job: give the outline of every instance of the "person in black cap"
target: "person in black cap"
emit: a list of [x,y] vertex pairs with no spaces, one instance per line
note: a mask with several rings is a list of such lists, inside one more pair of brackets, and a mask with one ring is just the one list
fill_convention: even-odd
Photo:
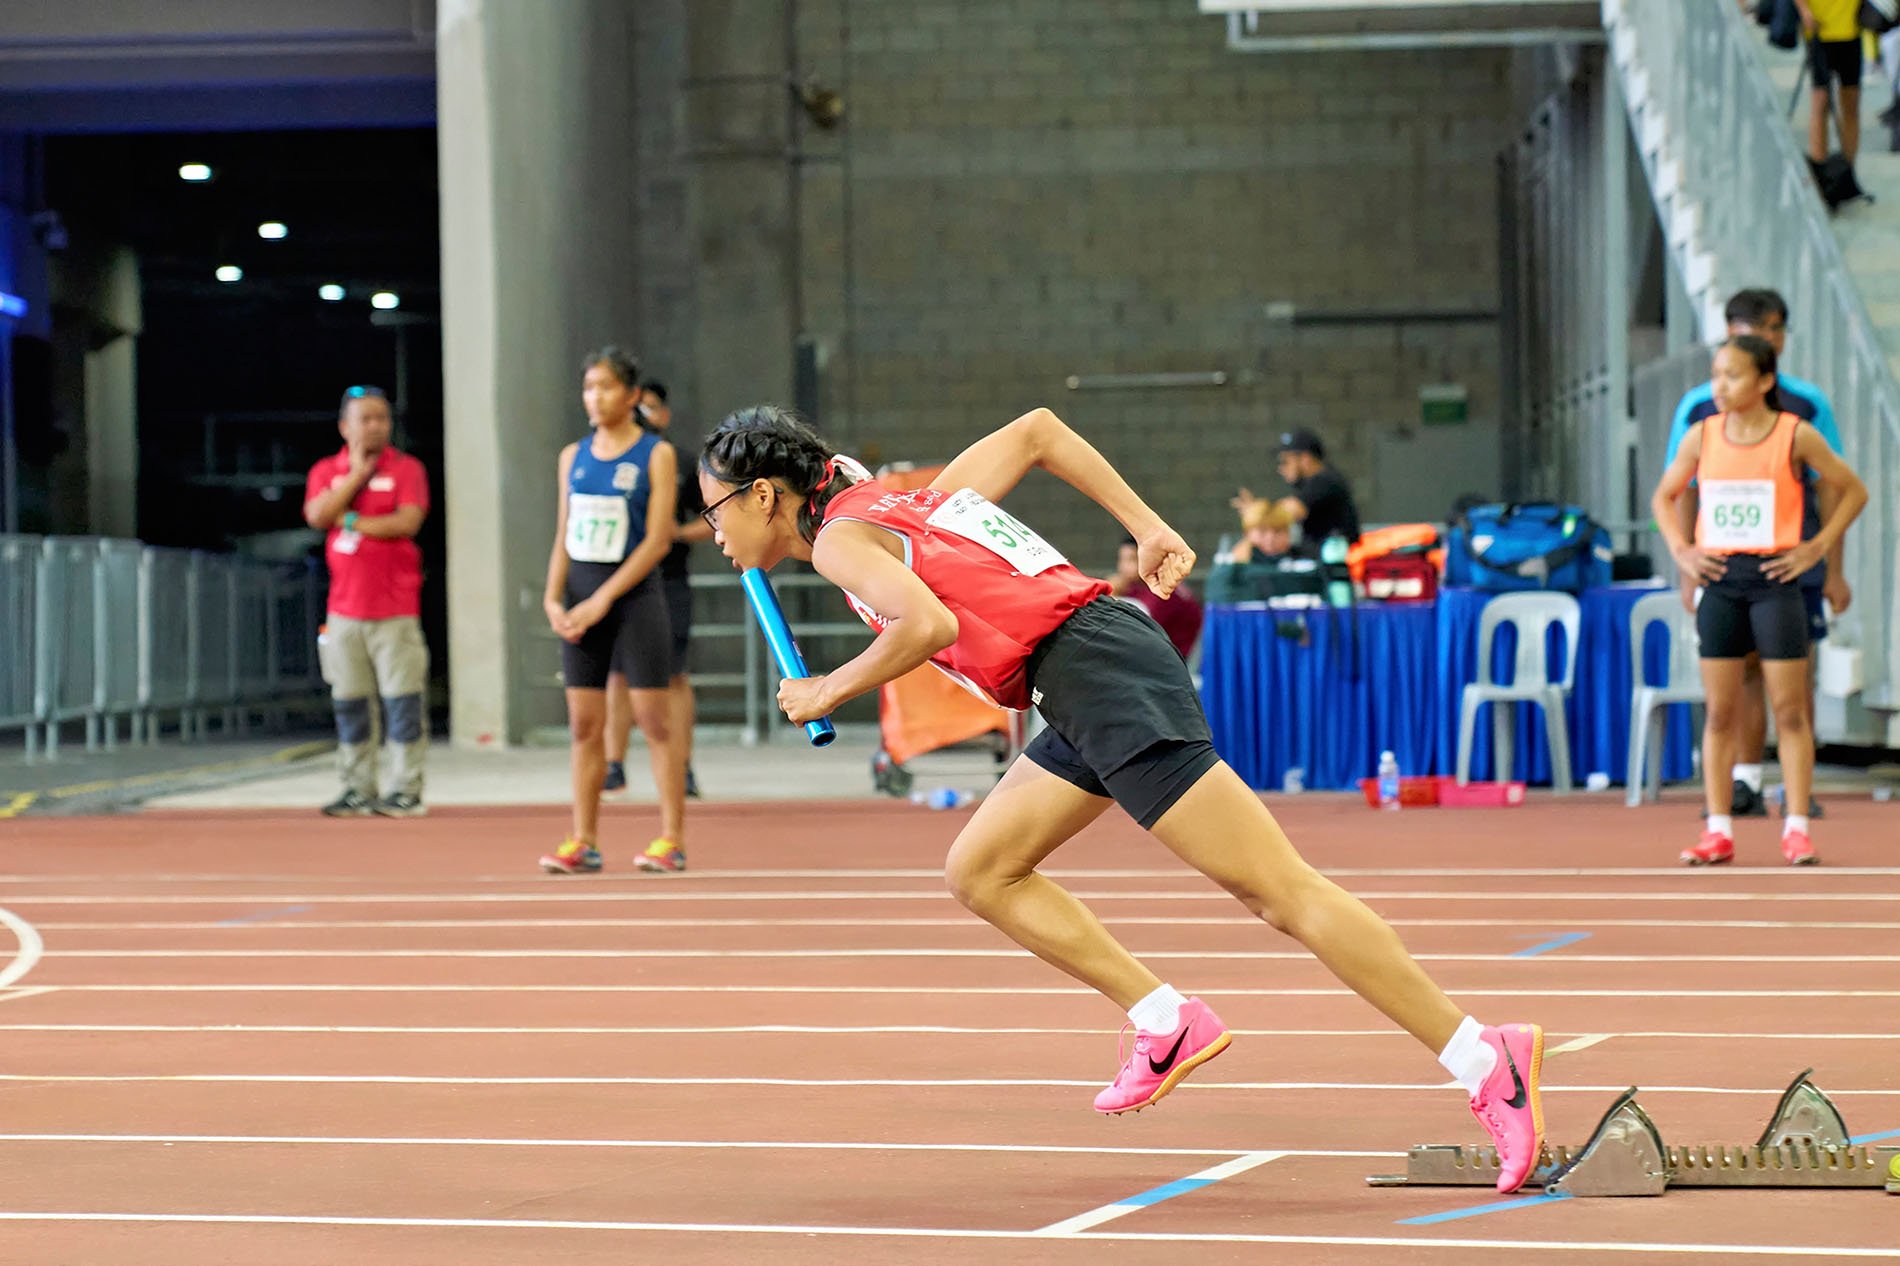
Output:
[[[1333,535],[1343,537],[1348,544],[1355,542],[1361,533],[1359,517],[1348,484],[1339,473],[1325,464],[1323,443],[1314,432],[1301,428],[1280,434],[1277,457],[1279,475],[1291,487],[1291,494],[1275,503],[1302,525],[1301,553],[1317,557],[1321,543]],[[1248,489],[1242,488],[1232,504],[1244,513],[1247,506],[1258,500]]]

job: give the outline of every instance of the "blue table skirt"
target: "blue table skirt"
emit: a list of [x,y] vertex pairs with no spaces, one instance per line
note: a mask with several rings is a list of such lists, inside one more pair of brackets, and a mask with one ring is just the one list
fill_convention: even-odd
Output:
[[[1455,773],[1459,706],[1463,687],[1477,679],[1477,634],[1480,615],[1492,592],[1447,588],[1435,604],[1364,604],[1354,609],[1269,610],[1256,604],[1209,607],[1202,642],[1203,699],[1219,752],[1251,786],[1278,791],[1289,769],[1300,768],[1307,788],[1350,788],[1375,771],[1379,752],[1390,747],[1405,773]],[[1632,585],[1593,589],[1584,594],[1576,683],[1567,708],[1576,781],[1599,770],[1620,784],[1627,766],[1628,721],[1631,693],[1628,622],[1630,609],[1652,586]],[[1518,715],[1514,778],[1537,784],[1551,780],[1542,716],[1532,705],[1515,705]],[[1664,778],[1678,780],[1690,776],[1694,742],[1687,705],[1675,705],[1665,721]],[[1645,644],[1645,676],[1656,684],[1667,674],[1668,649],[1663,627],[1653,625]],[[1474,779],[1493,778],[1489,708],[1480,712],[1471,770]],[[1494,647],[1494,671],[1509,672],[1514,646],[1508,627]],[[1560,666],[1561,633],[1552,636],[1552,663]]]

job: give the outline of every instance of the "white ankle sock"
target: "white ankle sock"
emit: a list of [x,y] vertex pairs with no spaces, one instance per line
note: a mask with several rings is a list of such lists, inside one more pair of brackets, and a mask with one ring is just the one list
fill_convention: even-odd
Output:
[[1787,834],[1797,831],[1807,835],[1809,828],[1809,816],[1790,814],[1784,818],[1784,825],[1783,832],[1784,838]]
[[1471,1095],[1477,1094],[1495,1066],[1497,1052],[1482,1040],[1482,1026],[1472,1017],[1467,1015],[1437,1058],[1441,1065]]
[[1179,1026],[1179,1009],[1188,1000],[1172,986],[1164,983],[1135,1004],[1127,1013],[1131,1022],[1138,1031],[1160,1034],[1172,1034]]
[[1763,767],[1760,763],[1750,764],[1737,763],[1731,766],[1732,781],[1741,782],[1757,793],[1761,792],[1763,779]]
[[1721,815],[1711,814],[1706,818],[1706,830],[1733,839],[1733,824],[1732,815],[1725,814]]

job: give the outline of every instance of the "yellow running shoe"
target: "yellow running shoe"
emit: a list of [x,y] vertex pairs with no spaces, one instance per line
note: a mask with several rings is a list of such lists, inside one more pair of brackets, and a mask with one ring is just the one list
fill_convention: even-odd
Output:
[[595,873],[601,870],[603,865],[601,854],[593,845],[570,837],[564,841],[554,853],[542,856],[538,863],[548,873],[567,874]]
[[654,840],[636,860],[636,866],[643,871],[659,873],[677,873],[686,871],[686,856],[682,848],[670,840],[660,838]]

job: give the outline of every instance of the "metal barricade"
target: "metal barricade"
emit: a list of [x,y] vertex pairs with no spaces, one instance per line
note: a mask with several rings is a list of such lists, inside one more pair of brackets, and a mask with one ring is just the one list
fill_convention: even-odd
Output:
[[189,736],[189,712],[194,704],[192,648],[198,612],[194,598],[197,575],[190,550],[147,547],[141,551],[138,585],[137,653],[138,681],[133,740],[155,744],[164,714],[177,713],[181,736]]
[[136,655],[126,654],[128,640],[135,638],[140,615],[139,598],[140,565],[143,548],[137,541],[99,540],[93,574],[93,694],[91,702],[97,725],[108,748],[117,747],[119,719],[135,717],[139,698],[139,667]]
[[35,696],[37,578],[42,542],[38,536],[0,535],[0,731],[25,730],[29,754],[37,751],[38,738]]
[[239,732],[247,730],[250,708],[276,699],[274,606],[275,570],[270,564],[234,559],[231,572],[231,663],[233,711],[228,719],[234,721]]
[[191,728],[200,739],[206,734],[212,710],[216,709],[225,728],[232,729],[237,698],[235,609],[237,560],[226,556],[194,554],[192,559],[194,619],[191,642]]
[[98,540],[79,537],[48,537],[42,543],[36,589],[35,710],[47,756],[57,756],[62,722],[82,719],[86,724],[86,747],[98,746],[100,724],[93,709],[95,657],[95,593],[94,574],[98,558]]

